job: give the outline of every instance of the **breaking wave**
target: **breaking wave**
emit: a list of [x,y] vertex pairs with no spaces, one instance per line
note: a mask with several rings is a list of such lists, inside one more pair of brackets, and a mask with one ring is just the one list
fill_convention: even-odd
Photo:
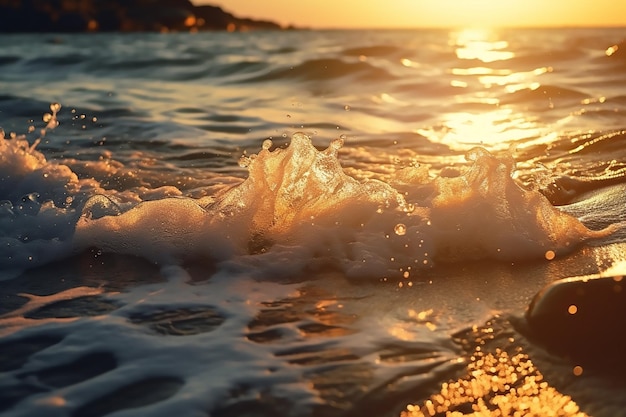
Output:
[[81,179],[66,165],[50,161],[22,136],[1,140],[2,193],[7,199],[2,202],[3,250],[2,265],[13,277],[16,272],[94,248],[107,252],[136,255],[161,264],[196,262],[226,262],[239,267],[254,267],[262,271],[289,263],[288,271],[325,268],[339,269],[350,277],[381,279],[404,277],[437,263],[482,259],[515,260],[550,258],[569,251],[586,240],[606,237],[616,230],[615,225],[596,230],[589,229],[575,217],[556,208],[538,191],[526,189],[513,176],[515,165],[512,156],[496,157],[480,146],[466,153],[467,168],[444,168],[438,176],[431,175],[427,166],[416,164],[397,169],[389,181],[370,180],[360,181],[344,172],[337,155],[345,139],[337,138],[324,150],[316,150],[307,134],[295,133],[287,147],[273,149],[271,140],[266,140],[258,154],[242,157],[239,164],[248,169],[248,178],[239,184],[210,196],[199,198],[184,197],[173,187],[161,187],[148,192],[140,187],[119,191],[104,188],[94,179]]

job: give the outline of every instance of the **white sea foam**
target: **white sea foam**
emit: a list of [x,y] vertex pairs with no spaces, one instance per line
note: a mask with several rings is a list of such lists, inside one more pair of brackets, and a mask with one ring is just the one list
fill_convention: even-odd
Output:
[[3,202],[3,264],[13,271],[48,262],[93,247],[110,252],[137,255],[162,264],[202,261],[260,265],[289,259],[290,269],[338,267],[349,275],[380,278],[430,266],[435,262],[487,259],[512,260],[543,257],[547,250],[557,254],[570,250],[584,240],[608,235],[612,228],[592,232],[575,218],[558,210],[539,192],[525,189],[512,178],[514,163],[511,157],[498,158],[479,147],[467,153],[468,168],[444,170],[440,176],[431,179],[425,167],[407,167],[398,171],[389,183],[376,180],[359,181],[344,172],[337,157],[344,140],[336,139],[326,150],[318,151],[305,134],[295,133],[288,148],[271,150],[271,142],[267,141],[259,153],[242,159],[241,163],[249,169],[249,177],[240,184],[212,198],[196,199],[155,194],[153,200],[138,202],[138,194],[103,190],[92,180],[81,180],[66,166],[48,160],[22,138],[1,141],[5,157],[2,175],[11,190],[11,199]]
[[305,134],[296,133],[288,148],[271,151],[267,142],[261,151],[243,160],[249,171],[248,179],[217,198],[215,202],[203,207],[191,199],[166,199],[143,203],[121,215],[92,219],[83,216],[78,224],[76,239],[80,247],[92,245],[115,251],[128,252],[154,259],[207,257],[219,260],[230,258],[232,254],[273,253],[277,260],[285,258],[285,253],[299,253],[289,259],[303,267],[324,264],[338,266],[351,275],[363,275],[380,278],[395,271],[428,267],[433,261],[444,262],[485,258],[511,260],[544,257],[546,251],[565,252],[586,239],[606,236],[612,230],[590,231],[575,218],[556,209],[540,193],[522,188],[512,177],[514,163],[511,158],[499,159],[479,147],[466,155],[471,164],[465,171],[430,179],[418,168],[407,167],[398,176],[398,189],[376,180],[360,182],[344,173],[337,157],[341,141],[334,141],[326,150],[318,151]]

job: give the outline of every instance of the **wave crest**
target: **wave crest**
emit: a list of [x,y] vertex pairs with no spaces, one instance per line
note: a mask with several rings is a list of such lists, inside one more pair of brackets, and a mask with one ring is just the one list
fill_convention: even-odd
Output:
[[464,171],[448,170],[436,178],[430,178],[424,167],[408,167],[398,171],[398,187],[376,180],[361,182],[344,173],[337,155],[344,141],[336,138],[326,150],[318,151],[305,134],[295,133],[288,148],[271,150],[271,142],[266,140],[260,153],[241,159],[250,172],[247,180],[209,201],[203,202],[186,198],[170,198],[142,203],[121,214],[94,219],[83,216],[78,224],[76,241],[80,247],[95,246],[116,252],[130,253],[158,261],[188,261],[200,257],[242,265],[261,266],[289,262],[289,271],[320,267],[341,268],[348,276],[369,277],[407,276],[407,272],[429,267],[435,262],[451,262],[472,259],[490,259],[511,260],[550,257],[566,252],[587,239],[604,237],[612,232],[611,227],[597,232],[589,229],[576,218],[557,209],[540,192],[525,189],[512,177],[514,162],[510,156],[498,158],[482,148],[474,148],[466,155],[470,164]]

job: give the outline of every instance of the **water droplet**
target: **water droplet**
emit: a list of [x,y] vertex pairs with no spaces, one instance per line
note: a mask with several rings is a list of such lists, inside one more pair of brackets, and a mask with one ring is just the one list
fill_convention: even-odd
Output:
[[52,119],[52,114],[48,113],[45,113],[43,116],[43,121],[47,123],[48,122]]
[[272,147],[273,143],[272,140],[268,139],[267,139],[263,141],[262,147],[264,150],[268,150]]
[[554,259],[556,255],[554,251],[550,250],[549,250],[545,252],[545,259],[549,260],[553,260]]
[[406,234],[407,229],[405,225],[401,223],[400,223],[395,226],[394,230],[397,235],[402,236]]
[[61,104],[57,102],[55,102],[50,104],[50,109],[53,113],[57,113],[61,108]]
[[345,105],[344,108],[345,111],[350,111],[351,109],[352,108],[348,105]]
[[35,192],[33,192],[22,196],[22,202],[35,202],[39,198],[39,194]]

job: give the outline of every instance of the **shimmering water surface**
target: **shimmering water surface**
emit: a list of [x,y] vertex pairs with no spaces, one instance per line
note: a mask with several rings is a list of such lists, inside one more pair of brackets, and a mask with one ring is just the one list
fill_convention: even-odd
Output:
[[[13,416],[265,416],[403,416],[487,413],[494,415],[621,415],[625,407],[623,374],[589,366],[587,361],[554,352],[527,335],[524,313],[536,292],[562,278],[592,274],[622,276],[625,257],[626,63],[624,29],[331,31],[171,34],[2,35],[0,48],[0,193],[0,413]],[[609,334],[623,330],[624,317],[602,317],[598,323]],[[615,356],[613,370],[626,368],[623,358]]]

